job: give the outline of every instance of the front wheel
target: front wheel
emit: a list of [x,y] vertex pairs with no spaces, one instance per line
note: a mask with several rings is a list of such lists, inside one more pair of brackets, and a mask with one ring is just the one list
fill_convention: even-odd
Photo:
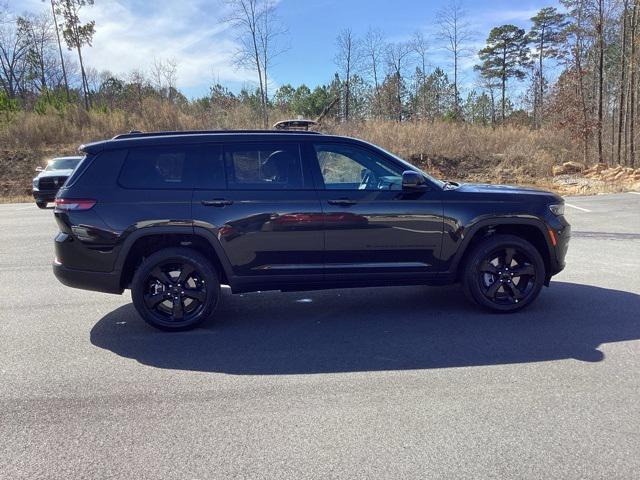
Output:
[[509,312],[520,310],[535,300],[543,286],[545,275],[545,267],[544,262],[538,250],[529,242],[519,237],[511,235],[493,235],[480,242],[471,252],[464,267],[462,282],[464,289],[468,297],[478,304],[494,311]]
[[209,261],[202,254],[187,248],[168,248],[154,253],[144,260],[136,272],[132,281],[132,300],[137,311],[148,324],[160,329],[170,331],[179,331],[193,329],[211,316],[219,300],[220,294],[220,286],[217,275]]
[[36,201],[36,206],[40,209],[45,209],[47,206],[47,202],[43,201]]

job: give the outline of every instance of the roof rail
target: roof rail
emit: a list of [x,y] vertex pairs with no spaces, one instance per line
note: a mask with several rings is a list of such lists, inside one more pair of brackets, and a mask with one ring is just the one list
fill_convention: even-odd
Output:
[[200,130],[178,131],[168,131],[148,132],[132,131],[128,133],[120,134],[113,137],[113,139],[139,138],[142,137],[170,136],[192,135],[205,134],[231,134],[242,133],[265,134],[279,134],[283,133],[302,134],[321,134],[320,132],[312,131],[288,130],[255,130],[248,129],[244,130]]

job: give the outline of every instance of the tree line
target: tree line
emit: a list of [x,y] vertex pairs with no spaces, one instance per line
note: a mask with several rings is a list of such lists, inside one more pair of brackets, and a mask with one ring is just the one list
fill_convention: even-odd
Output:
[[[371,27],[361,36],[348,27],[338,31],[335,40],[333,61],[335,68],[328,82],[313,88],[283,84],[274,89],[271,73],[278,56],[286,54],[287,29],[279,17],[276,4],[271,0],[220,0],[226,9],[224,21],[236,35],[236,65],[255,72],[256,83],[237,92],[215,83],[207,96],[188,100],[177,88],[178,62],[171,59],[155,60],[150,68],[119,75],[86,67],[82,51],[91,46],[96,27],[95,22],[81,23],[79,11],[93,6],[94,0],[43,0],[48,8],[39,13],[14,14],[0,4],[0,112],[6,120],[11,111],[30,110],[41,113],[75,104],[85,109],[139,109],[146,98],[155,98],[190,112],[203,111],[223,113],[240,106],[248,108],[267,128],[275,111],[315,118],[321,116],[344,122],[372,120],[466,122],[498,128],[508,123],[535,128],[560,128],[582,145],[583,159],[637,166],[637,136],[640,51],[638,22],[640,0],[561,0],[559,7],[547,6],[531,18],[528,30],[509,23],[491,28],[481,49],[474,48],[481,37],[475,30],[460,0],[452,0],[434,15],[433,35],[418,30],[405,41],[388,42],[382,29]],[[473,74],[468,73],[473,62]]]

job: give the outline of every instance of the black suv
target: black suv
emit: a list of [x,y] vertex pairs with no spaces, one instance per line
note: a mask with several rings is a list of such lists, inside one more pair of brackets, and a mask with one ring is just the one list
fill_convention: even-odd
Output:
[[137,312],[151,325],[166,330],[189,330],[211,316],[220,298],[220,284],[228,284],[234,293],[264,290],[293,291],[334,288],[417,284],[440,285],[461,281],[469,298],[489,309],[505,312],[516,311],[531,303],[554,274],[562,270],[571,229],[563,216],[563,200],[554,194],[526,188],[453,183],[437,180],[383,149],[356,139],[307,132],[277,131],[190,132],[131,133],[81,147],[86,156],[56,197],[55,216],[61,232],[56,236],[54,273],[64,285],[118,294],[130,287]]

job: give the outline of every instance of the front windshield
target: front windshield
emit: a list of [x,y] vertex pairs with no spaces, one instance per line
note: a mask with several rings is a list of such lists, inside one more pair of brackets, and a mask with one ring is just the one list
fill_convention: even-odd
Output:
[[414,165],[406,161],[398,156],[379,146],[375,146],[379,149],[395,159],[408,167],[409,169],[418,171],[424,175],[433,182],[441,187],[444,187],[445,182],[435,178]]
[[49,161],[47,166],[45,170],[49,171],[54,170],[64,170],[68,169],[70,170],[75,169],[79,162],[81,158],[60,158],[54,159]]

